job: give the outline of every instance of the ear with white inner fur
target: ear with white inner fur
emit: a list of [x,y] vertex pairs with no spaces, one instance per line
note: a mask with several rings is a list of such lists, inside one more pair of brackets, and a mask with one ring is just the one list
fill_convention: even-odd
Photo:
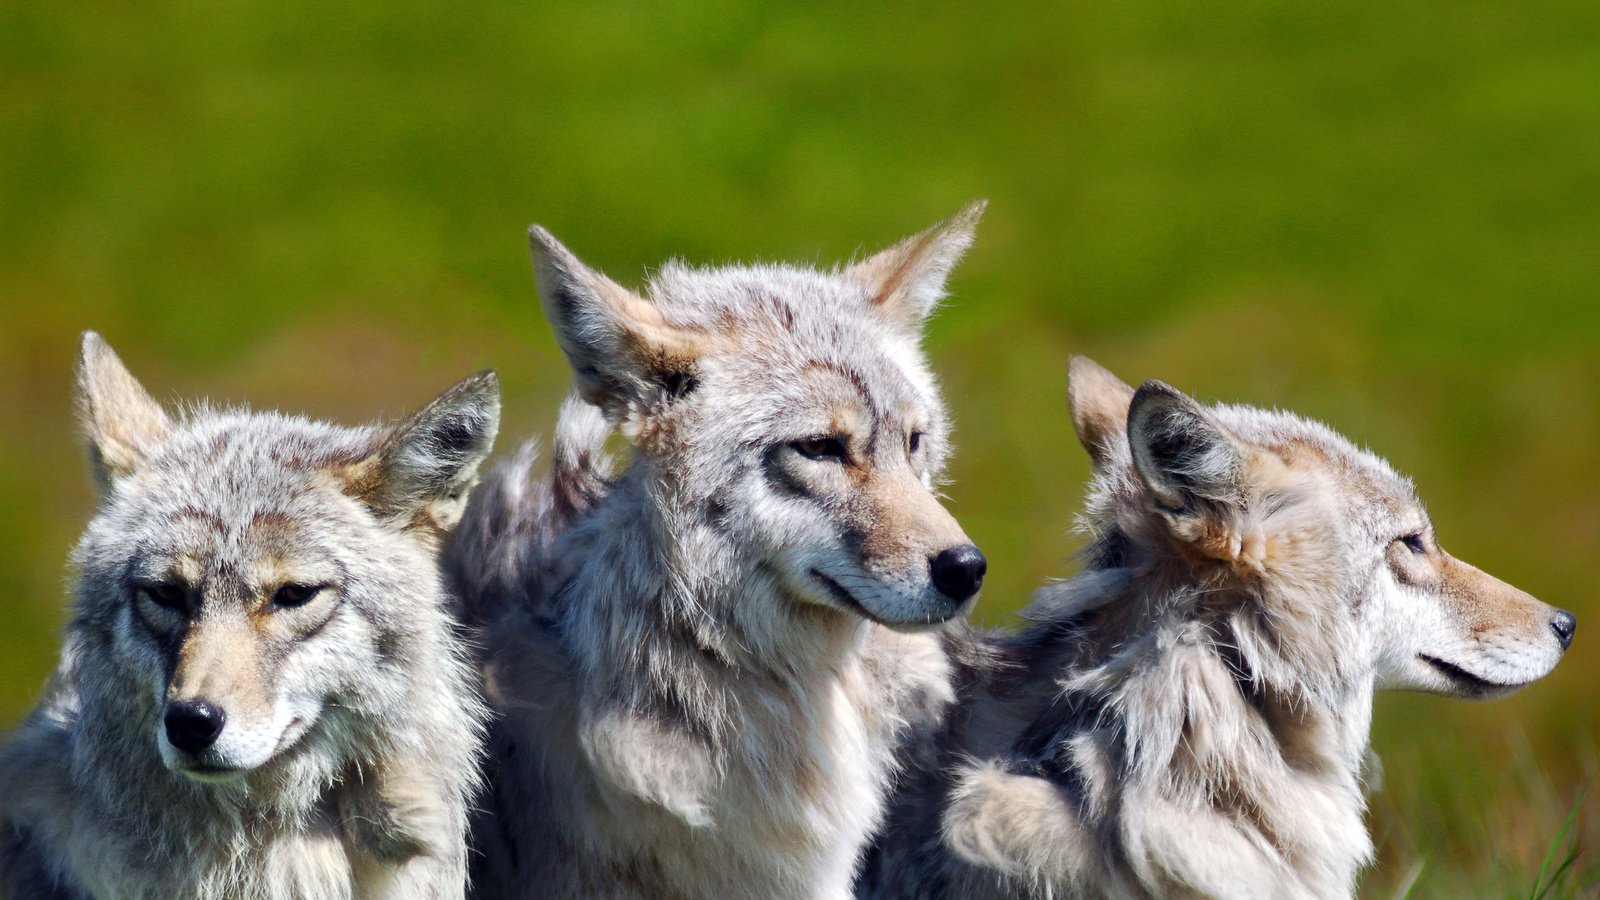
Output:
[[407,419],[393,427],[372,459],[358,467],[358,492],[380,515],[432,525],[444,532],[458,523],[471,488],[476,483],[478,467],[490,452],[498,428],[500,409],[500,388],[497,374],[486,370],[466,378]]
[[166,413],[131,374],[108,344],[96,332],[88,331],[82,335],[77,378],[78,407],[81,426],[88,440],[97,488],[104,493],[114,479],[128,475],[147,459],[151,450],[168,436],[173,425]]
[[1126,428],[1134,389],[1102,366],[1084,356],[1072,356],[1069,367],[1068,392],[1072,421],[1079,441],[1091,457],[1096,468],[1102,468],[1115,459],[1115,451],[1126,444]]
[[544,228],[534,225],[529,232],[539,293],[545,313],[575,374],[580,395],[616,420],[631,406],[648,409],[686,394],[694,386],[696,365],[705,350],[705,336],[667,323],[656,306],[586,266]]
[[1146,381],[1133,395],[1128,414],[1127,433],[1134,466],[1158,512],[1178,519],[1199,516],[1218,505],[1238,504],[1242,454],[1232,439],[1192,399],[1161,381]]
[[945,293],[945,284],[950,272],[973,242],[975,228],[986,206],[986,201],[979,200],[970,204],[955,216],[845,269],[842,276],[867,287],[872,307],[892,323],[910,329],[918,329]]

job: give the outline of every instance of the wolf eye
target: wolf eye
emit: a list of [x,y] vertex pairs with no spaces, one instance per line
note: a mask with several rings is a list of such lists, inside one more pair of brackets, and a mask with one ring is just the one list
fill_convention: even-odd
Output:
[[146,582],[137,586],[136,591],[157,606],[182,612],[187,611],[187,591],[182,585],[170,582]]
[[923,433],[919,431],[912,431],[909,436],[907,443],[908,453],[913,454],[917,453],[922,443]]
[[1412,554],[1419,556],[1426,555],[1426,547],[1421,533],[1417,532],[1402,536],[1396,539],[1400,543],[1404,545]]
[[274,606],[281,608],[296,608],[306,605],[321,592],[322,586],[289,583],[281,586],[275,593],[272,601]]
[[847,452],[844,442],[837,437],[819,436],[794,442],[789,445],[799,454],[809,459],[824,461],[841,462],[846,458]]

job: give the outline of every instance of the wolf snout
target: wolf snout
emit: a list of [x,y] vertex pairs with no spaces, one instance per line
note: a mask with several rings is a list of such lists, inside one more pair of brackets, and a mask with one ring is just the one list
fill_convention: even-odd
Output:
[[1575,634],[1576,618],[1570,611],[1557,609],[1550,622],[1551,628],[1554,632],[1563,651],[1569,648]]
[[940,593],[959,603],[968,600],[978,592],[987,568],[986,558],[975,545],[968,544],[943,550],[929,559],[931,581]]
[[221,734],[226,723],[226,714],[222,709],[204,700],[184,700],[170,702],[164,711],[163,722],[168,740],[176,748],[190,754],[196,754],[210,747]]

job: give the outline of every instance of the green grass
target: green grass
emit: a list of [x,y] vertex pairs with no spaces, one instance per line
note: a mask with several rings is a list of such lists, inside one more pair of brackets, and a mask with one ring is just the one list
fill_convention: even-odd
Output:
[[1570,876],[1574,874],[1580,851],[1573,832],[1584,800],[1584,792],[1580,791],[1566,819],[1554,838],[1541,863],[1533,887],[1528,896],[1530,900],[1541,900],[1554,895],[1558,888],[1571,888]]
[[1592,896],[1600,887],[1600,864],[1593,849],[1600,838],[1600,807],[1594,800],[1596,746],[1591,740],[1569,749],[1583,761],[1584,773],[1575,786],[1547,774],[1520,730],[1513,728],[1475,748],[1492,760],[1499,749],[1511,763],[1462,768],[1436,747],[1412,745],[1385,755],[1383,789],[1374,799],[1372,819],[1380,863],[1364,882],[1362,895],[1371,898],[1407,897],[1420,898],[1497,897],[1522,900]]
[[[90,3],[0,3],[0,456],[0,724],[18,720],[35,698],[56,653],[67,551],[92,507],[70,417],[70,360],[77,331],[101,329],[158,395],[238,398],[348,420],[402,412],[477,366],[500,368],[508,397],[505,440],[547,427],[567,375],[534,304],[523,231],[535,219],[625,282],[666,257],[834,261],[888,242],[985,195],[991,210],[928,341],[958,424],[951,506],[992,560],[980,615],[1004,622],[1041,580],[1067,574],[1086,463],[1063,417],[1066,356],[1087,352],[1131,380],[1157,376],[1205,397],[1288,407],[1326,420],[1414,475],[1452,552],[1594,622],[1600,464],[1600,6],[1587,0],[1391,3],[1022,2],[997,6],[712,2],[654,7],[614,2]],[[1584,623],[1571,656],[1548,680],[1509,700],[1480,705],[1413,697],[1381,698],[1374,738],[1392,773],[1374,808],[1384,853],[1367,886],[1386,897],[1421,863],[1411,896],[1527,896],[1579,790],[1593,785],[1600,674]],[[1596,819],[1592,789],[1570,831],[1577,857],[1552,857],[1553,896],[1594,883]]]

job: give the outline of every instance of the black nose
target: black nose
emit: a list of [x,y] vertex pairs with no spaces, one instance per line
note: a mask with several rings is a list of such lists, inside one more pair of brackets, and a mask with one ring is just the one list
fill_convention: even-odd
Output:
[[1551,628],[1555,633],[1563,650],[1567,649],[1571,643],[1576,629],[1576,618],[1572,613],[1565,610],[1557,610],[1551,620]]
[[172,701],[166,707],[163,720],[168,739],[173,746],[191,754],[200,752],[213,744],[224,728],[226,716],[223,710],[203,700]]
[[930,559],[930,573],[933,584],[944,595],[958,602],[963,602],[975,595],[981,585],[987,566],[985,557],[977,547],[969,544],[944,550]]

